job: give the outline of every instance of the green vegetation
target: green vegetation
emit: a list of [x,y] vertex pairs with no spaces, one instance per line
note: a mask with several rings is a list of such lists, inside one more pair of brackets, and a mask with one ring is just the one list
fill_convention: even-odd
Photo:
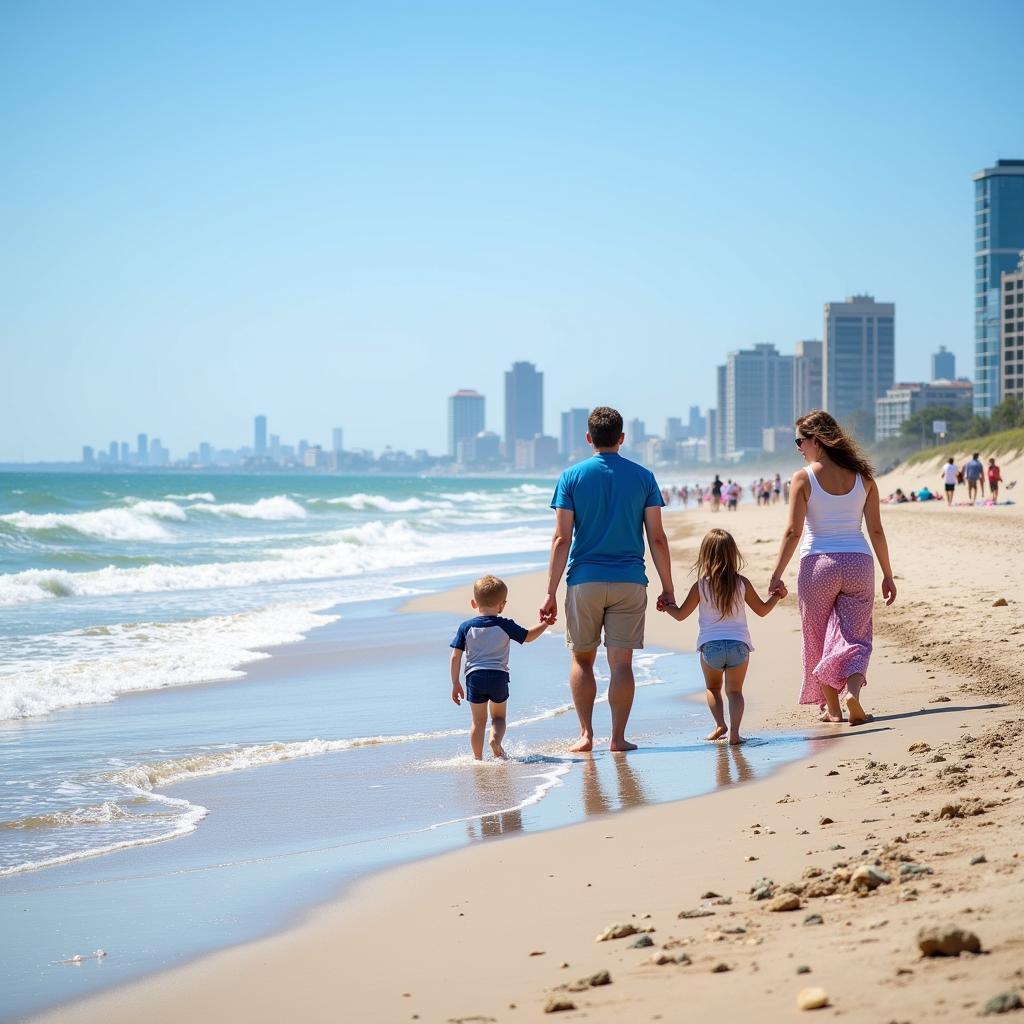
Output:
[[926,462],[957,457],[972,450],[978,450],[984,458],[1021,453],[1024,449],[1024,427],[956,440],[942,445],[917,451],[907,458],[907,465],[915,465]]

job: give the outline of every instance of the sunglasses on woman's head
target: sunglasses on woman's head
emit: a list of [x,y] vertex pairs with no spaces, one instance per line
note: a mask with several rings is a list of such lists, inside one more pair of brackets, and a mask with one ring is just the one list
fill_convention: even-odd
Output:
[[802,448],[803,443],[806,439],[802,437],[796,437],[795,442],[797,448]]

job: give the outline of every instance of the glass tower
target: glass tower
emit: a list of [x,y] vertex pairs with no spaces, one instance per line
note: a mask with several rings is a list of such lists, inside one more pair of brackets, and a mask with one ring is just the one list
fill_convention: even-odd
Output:
[[876,399],[881,398],[894,383],[894,303],[877,303],[871,295],[854,295],[841,302],[825,303],[823,358],[823,408],[841,422],[848,424],[851,417],[859,413],[874,416]]
[[1003,272],[1014,272],[1024,245],[1024,160],[997,160],[996,165],[972,176],[975,183],[975,371],[974,412],[982,416],[989,416],[1001,399],[1000,378],[1000,277]]

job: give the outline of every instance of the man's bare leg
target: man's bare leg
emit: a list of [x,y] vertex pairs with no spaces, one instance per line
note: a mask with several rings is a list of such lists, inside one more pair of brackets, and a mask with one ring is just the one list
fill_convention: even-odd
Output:
[[636,745],[625,739],[625,731],[634,698],[635,684],[632,667],[633,650],[627,648],[615,647],[607,647],[606,651],[609,664],[610,676],[608,699],[611,712],[612,728],[610,751],[627,751],[636,749]]
[[593,746],[593,710],[596,697],[596,681],[594,673],[594,664],[597,651],[579,652],[571,652],[570,687],[573,700],[580,724],[580,738],[568,748],[573,752],[584,752],[591,751]]

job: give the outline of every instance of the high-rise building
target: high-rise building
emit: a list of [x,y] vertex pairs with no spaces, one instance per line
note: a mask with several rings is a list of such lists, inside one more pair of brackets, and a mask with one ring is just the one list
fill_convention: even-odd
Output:
[[664,440],[671,443],[677,443],[692,435],[688,427],[685,427],[681,417],[668,417],[665,422],[664,433]]
[[989,417],[1001,399],[1000,386],[1000,282],[1002,273],[1015,271],[1020,251],[1024,249],[1024,160],[997,160],[995,166],[972,175],[975,185],[975,364],[974,412]]
[[344,450],[343,441],[343,429],[340,427],[335,427],[332,431],[332,451],[338,454]]
[[268,451],[271,458],[275,461],[279,461],[281,457],[281,450],[280,435],[276,434],[269,434],[269,447]]
[[93,464],[95,455],[93,446],[85,445],[82,448],[82,462],[85,464]]
[[515,457],[515,468],[522,470],[541,470],[554,468],[558,463],[558,439],[539,434],[529,440],[518,440],[516,444]]
[[626,423],[624,429],[626,446],[639,450],[648,437],[645,422],[639,418],[633,418]]
[[1024,399],[1024,252],[1021,251],[1017,268],[1011,272],[1004,271],[1001,275],[1001,351],[1000,374],[1002,398],[1013,398]]
[[516,459],[516,442],[520,440],[532,441],[536,436],[543,434],[543,373],[536,370],[534,363],[515,362],[510,371],[505,372],[505,444],[506,460]]
[[574,408],[561,413],[560,455],[567,460],[576,461],[589,454],[589,447],[586,438],[588,431],[589,410],[585,408]]
[[951,381],[956,380],[956,361],[954,353],[948,351],[943,344],[938,352],[931,355],[931,372],[930,381],[946,380]]
[[148,465],[148,460],[149,446],[148,437],[144,432],[137,435],[137,460],[140,465]]
[[823,404],[822,377],[823,343],[817,340],[796,341],[794,359],[794,405],[792,419],[794,420],[811,411],[821,409]]
[[117,462],[119,455],[119,447],[117,441],[110,441],[108,449],[108,457],[110,462]]
[[690,407],[689,411],[688,426],[688,436],[692,438],[699,438],[704,434],[705,428],[704,418],[701,414],[700,407],[695,405]]
[[453,458],[458,458],[458,447],[460,442],[472,440],[485,428],[485,397],[473,389],[460,389],[448,398],[448,455]]
[[718,429],[717,425],[718,415],[718,408],[709,408],[706,417],[706,445],[707,461],[714,462],[718,456],[717,446],[718,436]]
[[166,465],[169,461],[169,451],[163,447],[159,438],[153,438],[149,444],[149,451],[148,464],[152,466],[161,466]]
[[[973,384],[966,380],[943,380],[928,382],[898,383],[889,388],[884,396],[876,400],[875,417],[875,441],[881,441],[900,435],[903,423],[916,413],[927,408],[942,409],[970,409],[972,405]],[[928,432],[923,440],[930,441],[932,436]]]
[[263,415],[256,415],[254,422],[254,454],[257,458],[264,457],[267,453],[267,417]]
[[212,453],[212,445],[208,442],[200,442],[198,449],[198,460],[200,464],[207,465],[213,462]]
[[126,442],[122,441],[120,444],[120,461],[127,464],[130,460],[131,455],[130,450],[130,445]]
[[763,432],[765,428],[787,425],[790,421],[793,404],[793,356],[781,355],[773,344],[762,343],[749,350],[734,351],[728,354],[726,366],[726,404],[725,445],[727,455],[745,451],[760,451],[763,447]]
[[871,295],[855,295],[842,302],[825,303],[824,310],[823,378],[823,408],[841,422],[846,422],[856,414],[874,415],[876,399],[882,397],[894,381],[894,303],[877,303]]
[[714,459],[723,459],[727,453],[725,441],[725,424],[728,417],[727,365],[721,365],[716,368],[716,408],[714,446]]

